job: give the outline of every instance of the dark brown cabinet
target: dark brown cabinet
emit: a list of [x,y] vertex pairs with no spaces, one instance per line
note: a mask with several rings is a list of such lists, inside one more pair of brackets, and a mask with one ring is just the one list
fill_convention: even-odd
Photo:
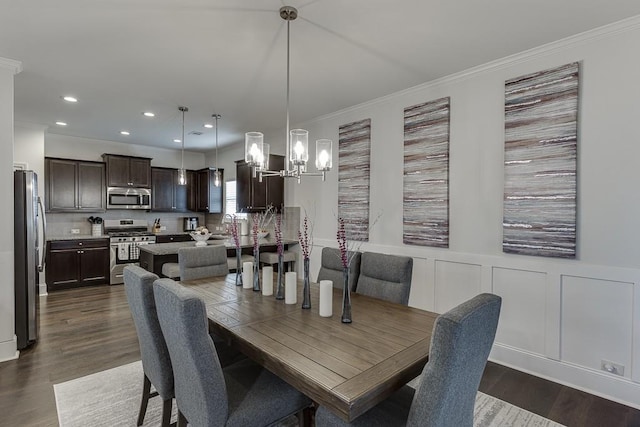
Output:
[[107,186],[112,187],[134,187],[149,188],[151,185],[151,158],[134,157],[110,154],[102,154],[106,164]]
[[91,285],[109,284],[109,238],[103,239],[69,240],[52,241],[48,243],[46,269],[46,280],[48,291]]
[[45,179],[47,190],[45,194],[45,204],[48,212],[104,212],[106,207],[105,182],[105,164],[100,162],[92,162],[67,159],[45,158]]
[[192,237],[188,234],[171,234],[169,235],[156,235],[156,243],[165,243],[182,242],[186,242],[193,241]]
[[188,200],[189,187],[195,187],[195,173],[187,173],[187,185],[184,186],[178,185],[178,170],[166,168],[151,168],[152,182],[152,211],[186,212],[189,209]]
[[224,182],[224,173],[223,169],[219,169],[221,176],[221,181],[220,186],[216,187],[214,184],[214,173],[217,168],[207,168],[196,171],[197,189],[196,211],[211,213],[222,213],[224,206],[224,198],[223,194]]
[[[237,204],[236,208],[238,212],[253,212],[264,211],[270,204],[279,212],[284,202],[284,178],[278,176],[266,177],[260,182],[258,178],[253,178],[251,168],[245,161],[241,160],[236,162],[236,200]],[[274,170],[280,170],[284,169],[284,156],[274,155],[269,155],[269,169]]]

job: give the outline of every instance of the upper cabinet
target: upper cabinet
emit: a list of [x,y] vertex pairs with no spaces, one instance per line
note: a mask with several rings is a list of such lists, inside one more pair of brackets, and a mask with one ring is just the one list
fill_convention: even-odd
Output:
[[108,154],[102,156],[106,163],[107,186],[112,187],[138,187],[147,188],[151,187],[151,158],[136,157]]
[[106,206],[105,179],[105,164],[100,162],[94,162],[52,158],[45,158],[45,181],[47,190],[45,194],[45,202],[47,211],[52,212],[101,212],[105,210]]
[[192,170],[187,172],[187,186],[178,185],[178,170],[167,168],[155,168],[151,168],[152,182],[152,211],[184,212],[192,208],[188,200],[188,194],[194,193],[193,189],[196,185],[195,174]]
[[[237,212],[253,212],[264,211],[270,204],[279,212],[284,202],[284,178],[278,176],[266,177],[260,182],[258,178],[253,178],[251,168],[245,161],[241,160],[236,162],[236,190]],[[269,155],[269,169],[274,170],[280,170],[284,169],[284,156],[274,155]]]
[[206,168],[196,171],[197,177],[197,183],[196,210],[201,212],[212,213],[224,213],[224,203],[223,190],[224,186],[224,169],[219,169],[221,173],[221,179],[220,186],[216,187],[214,184],[214,173],[217,168]]

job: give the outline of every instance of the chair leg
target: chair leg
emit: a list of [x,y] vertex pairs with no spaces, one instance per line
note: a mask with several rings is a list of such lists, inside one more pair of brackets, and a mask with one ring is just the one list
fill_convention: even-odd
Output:
[[315,412],[315,408],[314,403],[306,408],[296,413],[296,416],[298,420],[298,426],[305,427],[310,427],[314,425],[313,419]]
[[139,414],[137,422],[137,426],[141,426],[143,423],[147,408],[148,402],[150,397],[150,393],[151,383],[146,374],[144,376],[143,391]]
[[173,399],[171,398],[169,399],[163,400],[162,421],[161,427],[168,427],[170,426],[172,407],[172,403]]
[[177,427],[187,427],[188,422],[180,410],[178,408],[178,414]]

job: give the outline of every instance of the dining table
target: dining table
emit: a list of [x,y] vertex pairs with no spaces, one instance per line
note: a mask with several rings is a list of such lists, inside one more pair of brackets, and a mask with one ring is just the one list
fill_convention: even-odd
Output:
[[302,282],[297,283],[297,304],[287,304],[271,295],[267,296],[250,288],[235,285],[235,273],[221,277],[214,277],[180,282],[201,297],[205,301],[210,331],[223,338],[246,355],[306,395],[316,403],[325,406],[346,421],[352,421],[420,374],[428,358],[431,336],[437,314],[351,292],[352,323],[341,323],[343,292],[340,288],[333,288],[332,317],[319,316],[319,285],[310,283],[311,309],[302,309]]

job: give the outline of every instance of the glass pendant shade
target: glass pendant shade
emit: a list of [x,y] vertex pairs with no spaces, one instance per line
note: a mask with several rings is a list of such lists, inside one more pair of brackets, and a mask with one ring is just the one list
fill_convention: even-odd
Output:
[[316,141],[316,169],[319,171],[329,171],[332,167],[332,140],[326,139],[320,139]]
[[309,157],[308,146],[308,131],[301,129],[294,129],[290,131],[290,161],[295,165],[303,165],[307,162]]
[[265,171],[269,169],[269,161],[270,145],[266,143],[263,143],[262,155],[258,166],[256,167],[261,170],[265,170]]
[[252,166],[258,166],[263,156],[263,141],[264,137],[261,132],[247,132],[245,135],[245,162]]
[[219,170],[217,168],[214,172],[214,186],[216,187],[220,187],[221,183],[221,175]]
[[185,185],[187,184],[186,173],[185,169],[181,168],[178,171],[178,185]]

